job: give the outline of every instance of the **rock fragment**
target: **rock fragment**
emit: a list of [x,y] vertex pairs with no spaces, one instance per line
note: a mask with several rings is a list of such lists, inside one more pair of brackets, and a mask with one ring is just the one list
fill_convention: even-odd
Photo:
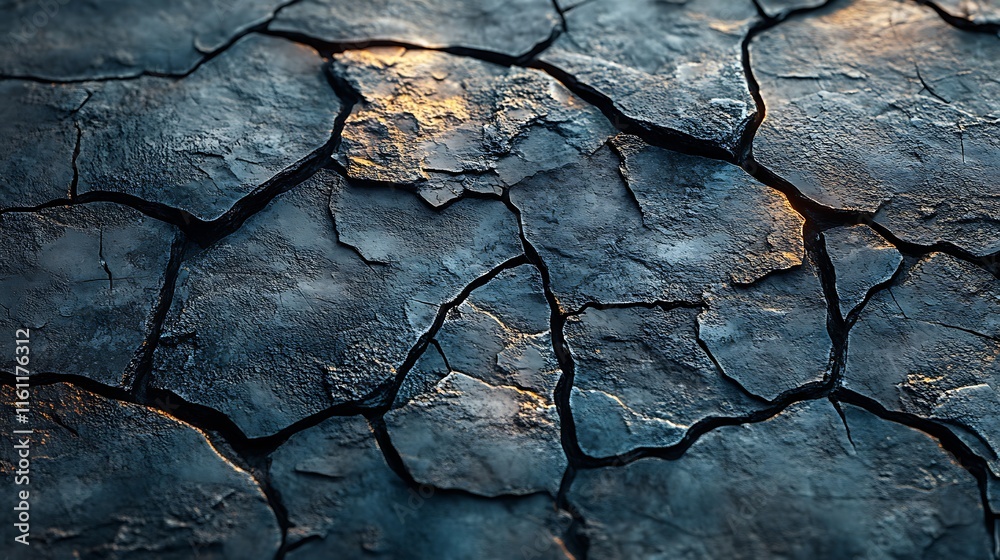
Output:
[[601,558],[771,558],[932,557],[990,558],[990,538],[983,523],[984,515],[975,479],[929,436],[904,426],[886,422],[858,408],[845,406],[843,422],[830,402],[818,401],[797,405],[765,423],[720,428],[702,437],[684,456],[675,461],[644,459],[625,466],[579,472],[568,497],[587,521],[591,555]]
[[359,44],[393,42],[429,48],[458,48],[485,51],[502,57],[517,58],[526,55],[550,39],[560,24],[559,16],[550,0],[411,0],[403,2],[384,0],[357,2],[350,0],[305,0],[283,10],[269,28],[274,31],[305,35],[328,42]]
[[753,145],[756,160],[789,181],[806,196],[824,205],[873,214],[874,220],[905,241],[926,245],[947,241],[980,256],[1000,250],[1000,237],[993,218],[1000,212],[1000,198],[995,191],[993,178],[1000,172],[1000,160],[994,156],[1000,149],[1000,86],[995,79],[1000,58],[1000,37],[964,32],[945,23],[931,9],[914,2],[882,2],[875,0],[857,0],[834,4],[806,17],[796,18],[758,36],[751,45],[752,64],[769,111]]
[[862,303],[871,289],[887,282],[892,278],[902,263],[902,256],[896,248],[869,228],[862,225],[832,228],[823,233],[827,252],[835,269],[837,289],[841,313],[845,317]]
[[235,0],[209,5],[192,0],[170,0],[152,5],[121,0],[114,0],[97,5],[67,0],[31,1],[4,0],[2,6],[5,16],[0,24],[0,33],[4,38],[4,48],[0,50],[0,75],[32,77],[55,81],[135,77],[141,74],[183,74],[190,71],[209,54],[225,47],[231,40],[255,25],[265,22],[280,4],[278,0]]
[[520,556],[543,559],[564,559],[561,537],[570,520],[556,512],[552,499],[540,494],[523,497],[490,499],[443,491],[430,486],[407,487],[387,466],[363,418],[333,418],[295,435],[272,455],[272,482],[285,501],[291,524],[289,542],[294,543],[309,539],[288,554],[290,560],[367,557],[431,559],[438,558],[473,558],[496,559]]
[[948,13],[954,16],[968,20],[975,24],[995,24],[1000,23],[1000,3],[995,0],[935,0],[935,4],[942,8]]
[[[850,334],[850,348],[844,380],[845,387],[877,401],[888,409],[946,421],[971,431],[993,449],[986,457],[991,458],[1000,452],[990,412],[998,401],[996,387],[1000,386],[1000,370],[996,357],[1000,352],[1000,284],[992,275],[969,263],[938,253],[930,256],[910,269],[891,287],[874,295]],[[1000,475],[1000,463],[994,460],[991,465],[995,473]]]
[[360,400],[393,379],[412,347],[430,327],[441,305],[455,298],[467,284],[521,253],[515,217],[499,201],[467,200],[439,212],[429,208],[410,193],[381,188],[366,188],[348,184],[330,172],[323,172],[272,202],[271,207],[250,219],[239,231],[186,261],[179,278],[177,293],[157,356],[156,384],[180,393],[184,398],[225,412],[251,437],[268,435],[332,405]]
[[0,162],[0,209],[37,206],[53,200],[68,197],[74,177],[73,160],[79,132],[72,124],[72,115],[88,98],[88,91],[82,86],[54,86],[16,80],[0,81],[0,96],[4,101],[0,110],[0,147],[5,156]]
[[[145,407],[113,401],[67,385],[32,387],[32,427],[29,484],[20,488],[30,490],[30,558],[56,559],[75,558],[97,558],[234,559],[274,556],[281,543],[281,530],[264,494],[252,477],[222,458],[196,429]],[[14,481],[16,455],[8,446],[0,463],[5,478]],[[13,544],[14,526],[5,523],[2,532],[7,551],[18,557],[20,544]],[[7,434],[18,427],[10,425],[13,415],[4,415],[0,423]],[[14,401],[13,388],[0,387],[4,402]]]
[[146,342],[167,273],[175,230],[170,226],[149,218],[129,208],[107,202],[65,207],[54,207],[30,213],[12,212],[0,216],[0,328],[11,333],[20,328],[31,329],[32,351],[40,357],[32,370],[85,376],[102,383],[114,386],[121,385],[133,359]]
[[414,186],[431,205],[441,206],[468,191],[495,194],[538,172],[563,166],[597,150],[615,131],[601,112],[576,97],[557,81],[540,70],[506,67],[438,52],[395,49],[374,49],[344,53],[335,58],[335,69],[364,99],[346,123],[338,156],[350,178]]
[[323,61],[315,51],[281,39],[254,35],[242,40],[183,80],[150,77],[104,84],[78,114],[83,135],[78,163],[80,171],[79,192],[111,191],[182,209],[205,221],[215,219],[274,176],[321,150],[331,139],[332,128],[342,105],[324,75]]
[[744,129],[757,110],[747,85],[742,64],[741,43],[758,14],[751,1],[697,0],[682,2],[665,2],[654,0],[596,0],[580,4],[566,14],[568,29],[541,57],[542,61],[569,75],[570,79],[608,99],[615,108],[644,128],[688,138],[734,154],[737,149]]
[[575,311],[588,302],[623,303],[642,301],[697,301],[708,286],[720,282],[747,282],[800,263],[802,254],[801,219],[780,194],[752,179],[739,168],[721,162],[647,146],[633,137],[624,136],[614,140],[622,160],[605,147],[590,157],[557,170],[532,177],[511,191],[511,201],[521,210],[525,233],[548,267],[554,291],[564,311]]
[[[455,488],[486,496],[547,491],[555,494],[567,462],[561,446],[559,421],[554,400],[554,390],[561,374],[548,331],[549,315],[540,277],[534,267],[524,265],[503,273],[472,293],[469,300],[452,313],[435,338],[451,373],[446,378],[428,380],[428,364],[439,364],[431,349],[431,357],[408,375],[407,386],[425,388],[420,392],[407,388],[398,407],[385,416],[387,427],[407,469],[418,482],[442,488]],[[439,368],[430,367],[430,375],[437,375]]]
[[818,274],[811,262],[794,270],[776,274],[748,286],[719,285],[706,298],[708,309],[699,315],[699,336],[726,374],[752,393],[768,400],[773,400],[783,393],[809,383],[824,380],[829,369],[832,343],[827,330],[827,305]]
[[635,307],[622,309],[589,309],[577,318],[571,318],[566,326],[566,339],[572,351],[575,364],[574,388],[571,401],[577,436],[583,451],[593,456],[608,456],[623,453],[638,447],[665,447],[678,443],[692,425],[709,417],[736,416],[750,412],[760,403],[741,392],[732,381],[726,380],[698,344],[696,318],[699,310],[684,308],[668,310]]

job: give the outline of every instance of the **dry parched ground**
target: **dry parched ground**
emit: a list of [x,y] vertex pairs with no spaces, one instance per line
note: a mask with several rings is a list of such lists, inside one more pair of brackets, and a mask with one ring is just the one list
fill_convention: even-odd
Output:
[[[14,543],[15,452],[4,446],[2,548],[6,558],[97,558],[756,559],[995,559],[1000,503],[1000,190],[1000,1],[890,0],[289,0],[164,1],[0,0],[0,333],[31,329],[31,547]],[[0,391],[6,404],[17,400],[13,347],[5,342]],[[3,434],[22,428],[8,408],[0,417]]]

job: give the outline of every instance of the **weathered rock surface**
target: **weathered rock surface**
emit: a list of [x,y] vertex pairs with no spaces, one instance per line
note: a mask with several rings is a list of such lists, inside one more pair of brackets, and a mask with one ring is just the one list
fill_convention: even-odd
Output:
[[[32,388],[29,485],[14,487],[16,452],[6,445],[0,467],[13,497],[15,488],[30,491],[30,547],[14,543],[15,530],[11,523],[3,523],[2,533],[6,558],[91,558],[235,559],[273,556],[281,543],[281,531],[263,493],[251,476],[223,459],[196,429],[145,407],[113,401],[63,384]],[[0,423],[6,434],[17,428],[11,414],[4,414]],[[0,388],[5,403],[14,401],[14,389],[5,386]]]
[[830,402],[818,401],[797,405],[765,423],[721,428],[704,436],[678,461],[644,459],[621,468],[593,470],[579,473],[568,497],[587,521],[591,555],[598,558],[760,558],[819,559],[904,557],[909,558],[990,558],[990,546],[976,481],[928,436],[904,426],[885,422],[862,410],[846,405],[843,422]]
[[650,0],[596,0],[580,4],[566,14],[568,29],[541,57],[542,61],[570,75],[573,80],[607,98],[626,116],[646,128],[682,134],[735,153],[744,129],[757,109],[747,85],[742,64],[741,43],[757,15],[752,1],[714,0],[696,0],[681,2]]
[[250,436],[264,436],[334,404],[359,400],[393,379],[414,343],[429,329],[441,304],[455,298],[468,283],[521,253],[515,217],[498,201],[467,200],[439,212],[424,206],[413,194],[397,190],[351,186],[325,170],[303,185],[276,199],[266,211],[248,221],[240,230],[217,245],[192,256],[184,265],[157,359],[156,383],[191,400],[226,412]]
[[698,344],[696,318],[698,309],[625,308],[604,310],[590,309],[567,323],[566,338],[573,354],[575,365],[574,391],[571,400],[578,440],[584,452],[594,456],[606,456],[620,454],[638,447],[664,447],[678,443],[692,425],[708,417],[739,416],[753,410],[755,401],[743,394],[733,382],[726,380]]
[[853,310],[863,303],[870,290],[889,281],[902,264],[902,256],[896,248],[868,227],[861,225],[828,229],[823,234],[827,252],[835,269],[837,289],[841,314],[845,317]]
[[57,81],[130,77],[145,73],[164,74],[182,74],[188,72],[208,54],[223,47],[242,32],[267,20],[281,3],[276,0],[231,0],[210,4],[189,0],[172,0],[152,4],[123,0],[104,1],[99,4],[66,0],[48,0],[32,1],[4,0],[0,6],[5,16],[0,23],[0,34],[4,38],[0,56],[0,75],[28,76]]
[[486,51],[513,58],[526,55],[549,38],[561,23],[551,0],[413,0],[404,2],[387,0],[356,2],[352,0],[305,0],[284,9],[270,26],[271,30],[305,35],[333,43],[397,42],[430,48],[458,47]]
[[[904,273],[894,286],[877,293],[865,308],[852,332],[844,383],[847,388],[875,399],[887,408],[949,421],[973,431],[991,446],[994,454],[1000,451],[1000,441],[990,411],[997,403],[996,387],[1000,386],[1000,370],[996,358],[1000,350],[1000,283],[992,275],[973,265],[943,254],[934,254]],[[993,461],[993,469],[1000,475],[1000,462]]]
[[442,491],[429,486],[409,488],[387,467],[363,418],[331,418],[293,437],[273,454],[271,473],[273,484],[283,497],[292,525],[288,542],[312,538],[288,554],[290,560],[369,557],[430,559],[445,558],[474,558],[495,559],[517,557],[564,559],[561,536],[570,521],[557,513],[550,498],[538,494],[526,497],[489,499]]
[[81,86],[52,86],[17,80],[0,81],[0,96],[4,101],[0,108],[0,149],[5,155],[0,161],[0,210],[17,206],[30,207],[68,196],[74,176],[72,161],[79,132],[71,124],[72,115],[88,97],[87,91]]
[[351,178],[415,186],[426,200],[436,206],[449,202],[467,191],[496,194],[537,172],[560,167],[596,151],[615,131],[598,109],[584,103],[553,78],[538,70],[506,67],[442,53],[389,48],[347,52],[335,58],[335,69],[364,99],[347,122],[338,156]]
[[729,281],[750,282],[771,272],[800,264],[802,252],[801,219],[779,193],[753,180],[739,168],[721,162],[646,146],[635,138],[624,136],[614,141],[623,161],[606,147],[575,164],[530,178],[511,191],[511,200],[521,211],[526,235],[547,264],[554,290],[564,311],[575,311],[588,302],[615,303],[639,301],[697,301],[708,285]]
[[454,310],[435,337],[436,343],[408,374],[395,409],[385,416],[387,427],[407,469],[418,482],[442,488],[457,488],[481,495],[524,494],[547,490],[555,493],[567,462],[561,446],[559,424],[553,394],[561,374],[549,333],[549,314],[540,276],[534,266],[524,265],[504,272],[471,294],[467,301]]
[[757,0],[757,2],[768,15],[774,17],[796,10],[815,8],[823,5],[827,0]]
[[927,245],[944,240],[980,255],[1000,251],[1000,234],[994,224],[1000,209],[1000,199],[993,185],[1000,168],[1000,84],[995,79],[1000,59],[1000,37],[959,31],[941,20],[932,10],[917,3],[855,0],[826,7],[810,17],[796,18],[760,35],[752,43],[752,64],[769,111],[753,145],[756,160],[793,183],[805,195],[827,206],[873,213],[875,220],[904,240]]
[[969,20],[976,24],[991,24],[1000,23],[1000,3],[995,0],[934,0],[936,4],[950,14],[962,18]]
[[78,164],[80,171],[79,191],[116,191],[185,210],[202,219],[213,220],[274,176],[327,145],[341,103],[324,76],[322,59],[314,51],[281,39],[254,35],[244,39],[185,79],[150,78],[106,83],[78,113],[83,134]]
[[784,392],[824,378],[829,368],[832,343],[827,330],[827,304],[817,272],[811,262],[796,269],[774,275],[748,286],[719,285],[706,298],[708,309],[699,315],[699,335],[727,376],[734,379],[750,392],[768,400],[773,400]]
[[108,385],[119,386],[137,352],[145,343],[168,268],[175,229],[127,208],[112,204],[97,203],[70,207],[55,207],[32,213],[11,212],[0,216],[0,327],[10,334],[22,327],[32,331],[31,351],[43,357],[35,366],[36,370],[85,376]]
[[511,386],[494,386],[459,372],[453,372],[437,384],[434,393],[426,394],[387,414],[386,421],[395,445],[408,468],[418,482],[448,489],[463,489],[483,496],[524,495],[547,490],[553,494],[557,491],[567,461],[560,445],[558,414],[555,405],[543,396]]

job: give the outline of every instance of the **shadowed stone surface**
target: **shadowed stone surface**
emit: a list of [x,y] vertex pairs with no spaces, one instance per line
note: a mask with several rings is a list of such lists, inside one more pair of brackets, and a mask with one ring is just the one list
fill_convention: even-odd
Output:
[[251,219],[238,232],[217,245],[191,257],[184,265],[158,357],[156,383],[189,399],[226,412],[249,436],[265,436],[331,405],[360,399],[392,379],[417,339],[429,328],[440,305],[456,297],[465,285],[521,252],[515,219],[500,202],[469,200],[435,213],[408,192],[350,186],[331,173],[321,172],[316,178],[277,199],[267,211]]
[[518,557],[546,559],[563,559],[560,536],[569,523],[564,514],[557,514],[551,499],[541,495],[518,498],[485,499],[462,494],[446,493],[429,486],[408,488],[386,465],[364,420],[358,417],[329,419],[315,427],[295,435],[273,455],[272,476],[275,486],[284,497],[292,526],[289,537],[290,542],[313,538],[287,555],[290,560],[369,557],[429,559],[448,558],[472,558],[495,559]]
[[682,2],[651,0],[596,0],[578,5],[566,15],[568,30],[541,57],[542,61],[570,75],[573,80],[607,98],[626,116],[646,128],[689,136],[730,152],[735,152],[744,128],[757,109],[748,88],[742,66],[741,43],[757,15],[750,0],[694,0]]
[[168,266],[174,232],[172,227],[118,205],[97,203],[73,207],[52,208],[33,213],[6,213],[0,217],[0,328],[11,333],[20,328],[32,329],[31,351],[45,357],[34,366],[43,371],[83,375],[105,384],[118,386],[148,334]]
[[[846,387],[875,399],[887,408],[950,421],[971,430],[985,440],[996,454],[1000,449],[993,412],[998,400],[995,389],[1000,381],[1000,368],[996,359],[1000,351],[1000,286],[995,277],[970,264],[942,254],[934,254],[904,273],[894,286],[875,295],[863,311],[851,335],[849,356],[844,381]],[[993,461],[993,470],[1000,475],[1000,463]]]
[[551,0],[413,0],[409,1],[377,0],[358,2],[351,0],[304,0],[284,10],[270,26],[271,30],[301,34],[334,43],[400,42],[428,48],[458,47],[485,51],[515,58],[529,53],[538,45],[547,41],[561,23]]
[[902,256],[896,248],[865,225],[832,228],[823,233],[827,252],[835,269],[837,289],[841,314],[845,317],[862,303],[869,292],[873,287],[886,283],[891,279],[902,263]]
[[735,384],[724,379],[709,357],[698,345],[696,318],[698,309],[661,309],[629,308],[603,310],[591,309],[567,323],[566,338],[572,350],[575,364],[574,390],[571,400],[578,439],[584,452],[594,456],[606,456],[623,453],[637,447],[665,447],[678,443],[690,426],[708,417],[743,415],[752,410],[755,402],[739,391]]
[[99,3],[67,0],[32,1],[4,0],[0,7],[5,16],[0,24],[4,48],[0,49],[0,74],[58,80],[74,80],[136,76],[143,73],[180,74],[188,72],[209,53],[220,49],[241,32],[266,21],[281,3],[276,0],[230,0],[210,4],[189,0],[168,0],[152,4],[130,0],[105,0]]
[[759,36],[752,44],[752,64],[769,111],[753,145],[757,160],[794,184],[805,195],[828,206],[874,213],[875,220],[906,241],[928,245],[944,240],[978,254],[1000,251],[1000,234],[995,219],[1000,207],[994,179],[1000,171],[1000,123],[1000,83],[995,78],[1000,62],[1000,37],[962,32],[945,23],[933,11],[914,2],[855,0],[837,3],[812,17],[797,18]]
[[750,392],[768,400],[773,400],[782,393],[810,382],[822,380],[828,370],[832,343],[827,332],[827,305],[816,270],[809,262],[797,269],[773,275],[749,286],[721,285],[713,289],[707,297],[708,309],[699,315],[700,336],[727,376],[733,378]]
[[[6,557],[55,559],[78,558],[161,558],[166,559],[271,557],[281,544],[281,531],[263,493],[248,473],[238,469],[217,454],[198,430],[145,407],[109,400],[66,385],[32,387],[30,485],[7,488],[29,491],[31,524],[30,549],[13,543],[14,528],[5,522],[2,532]],[[4,479],[14,482],[15,452],[6,445],[0,466]],[[19,427],[11,423],[13,415],[3,415],[0,425],[6,434]],[[5,403],[15,400],[14,389],[2,386],[0,393]],[[100,464],[80,459],[99,458]]]
[[411,51],[390,48],[348,52],[336,57],[335,69],[364,99],[347,122],[338,156],[351,178],[415,186],[426,200],[437,207],[469,191],[500,194],[504,189],[537,172],[560,167],[596,150],[615,132],[600,111],[577,98],[550,76],[535,69],[509,68],[472,59],[427,51]]
[[739,168],[720,162],[646,146],[636,139],[627,136],[616,139],[624,164],[606,147],[578,163],[530,178],[511,191],[511,201],[521,210],[526,235],[548,266],[554,291],[564,311],[573,311],[588,302],[606,303],[665,300],[697,300],[710,284],[732,280],[750,282],[771,272],[800,264],[802,251],[801,220],[780,194],[754,181]]
[[0,123],[0,148],[5,156],[0,161],[0,209],[19,206],[28,207],[39,205],[54,199],[67,197],[74,177],[72,161],[78,133],[71,123],[72,115],[88,97],[87,91],[81,86],[54,87],[30,82],[9,80],[0,82]]
[[988,558],[990,548],[975,480],[928,436],[900,425],[885,422],[860,409],[845,406],[843,422],[830,402],[816,401],[798,405],[766,423],[722,428],[704,436],[678,461],[644,459],[621,468],[583,471],[577,477],[568,498],[588,521],[591,557],[607,559],[654,558],[778,558],[801,559],[880,558]]
[[312,50],[281,39],[251,35],[183,80],[147,78],[105,84],[80,111],[80,125],[83,130],[82,148],[78,162],[80,170],[79,191],[116,191],[189,211],[197,217],[211,221],[269,179],[328,144],[341,105],[323,73],[321,58]]

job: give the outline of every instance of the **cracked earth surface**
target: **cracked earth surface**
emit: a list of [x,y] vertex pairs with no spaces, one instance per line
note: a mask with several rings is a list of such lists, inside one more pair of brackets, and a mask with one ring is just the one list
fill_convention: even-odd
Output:
[[[1000,194],[1000,3],[987,0],[469,0],[228,0],[214,4],[0,0],[0,149],[0,331],[31,328],[33,376],[32,547],[14,545],[12,524],[0,524],[8,558],[612,558],[969,558],[996,559],[1000,512]],[[13,350],[5,353],[0,389],[5,405],[17,398]],[[0,460],[6,490],[17,463],[8,445]],[[19,427],[5,410],[0,425],[6,435]]]

